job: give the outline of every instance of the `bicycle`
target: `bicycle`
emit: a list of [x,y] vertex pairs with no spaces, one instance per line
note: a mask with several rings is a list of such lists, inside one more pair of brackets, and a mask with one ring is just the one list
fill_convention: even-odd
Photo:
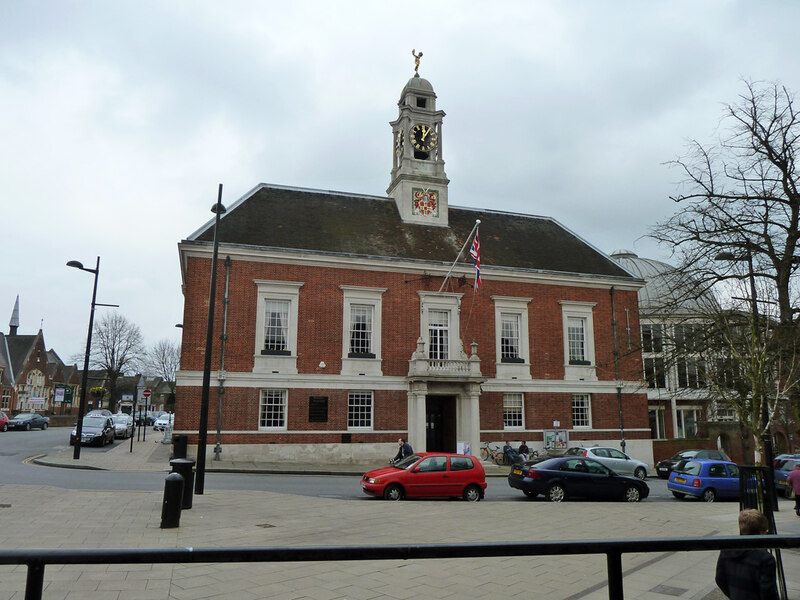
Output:
[[481,448],[481,459],[484,461],[488,461],[490,460],[494,462],[498,465],[503,465],[505,461],[504,460],[504,456],[502,451],[499,447],[495,446],[488,442]]

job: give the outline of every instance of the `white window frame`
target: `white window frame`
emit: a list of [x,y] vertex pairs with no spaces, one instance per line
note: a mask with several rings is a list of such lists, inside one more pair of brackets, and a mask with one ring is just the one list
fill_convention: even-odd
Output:
[[[649,418],[652,413],[655,413],[656,424],[656,430],[654,439],[666,439],[665,420],[665,408],[657,406],[648,408],[648,414]],[[653,433],[651,424],[651,426],[651,436]]]
[[4,389],[2,393],[2,398],[0,401],[0,410],[6,411],[10,410],[11,393],[11,389]]
[[[500,296],[491,296],[495,306],[495,332],[496,354],[496,378],[501,379],[531,379],[531,373],[528,308],[531,298],[523,298]],[[504,315],[517,316],[519,328],[519,357],[522,362],[503,362],[502,355],[502,324]]]
[[425,344],[425,356],[430,356],[430,346],[429,315],[432,310],[449,312],[448,334],[447,338],[448,348],[448,355],[446,359],[428,359],[432,360],[457,360],[466,358],[464,354],[460,338],[460,300],[463,294],[418,291],[421,301],[420,336]]
[[[572,394],[572,404],[571,409],[573,429],[591,429],[592,425],[591,396],[590,394],[579,393],[579,394]],[[580,410],[585,411],[585,424],[576,424],[576,410]],[[581,402],[585,401],[585,405],[583,408],[576,406],[576,403],[579,399]]]
[[[377,288],[341,285],[340,289],[343,295],[343,323],[342,346],[342,375],[382,376],[381,366],[382,362],[382,296],[387,288]],[[372,352],[375,356],[374,358],[362,357],[350,357],[351,310],[354,305],[372,306]]]
[[[347,428],[351,431],[358,430],[365,431],[373,429],[374,419],[374,394],[372,391],[352,390],[348,392],[348,396]],[[353,425],[351,421],[351,411],[355,405],[354,402],[356,395],[361,400],[369,398],[368,424],[364,425]],[[361,414],[366,414],[362,412]]]
[[690,437],[697,437],[697,433],[698,425],[702,417],[702,409],[698,406],[681,406],[676,409],[676,420],[677,428],[675,432],[675,437],[679,439],[690,439],[686,434],[686,419],[687,413],[694,413],[695,420],[694,423],[694,435]]
[[[597,303],[590,302],[560,301],[562,309],[562,324],[564,351],[565,380],[597,380],[593,320],[593,309]],[[569,331],[569,324],[571,319],[579,319],[583,322],[584,344],[584,361],[589,364],[570,364]]]
[[[288,427],[288,390],[284,389],[266,388],[260,389],[259,398],[258,427],[258,431],[286,431]],[[281,425],[262,425],[262,415],[264,412],[267,398],[264,396],[268,394],[276,394],[280,395],[281,404],[283,416],[283,421]]]
[[[503,393],[503,422],[504,430],[519,431],[525,429],[524,406],[524,394],[515,392],[513,393]],[[511,420],[519,422],[517,423],[512,423]],[[518,415],[518,418],[511,418]]]
[[[273,281],[267,280],[254,280],[257,290],[257,313],[255,329],[254,366],[254,372],[265,373],[297,374],[297,357],[299,300],[300,290],[303,286],[304,282]],[[266,325],[266,300],[289,301],[289,321],[287,329],[287,345],[288,355],[281,355],[262,353],[264,349]]]

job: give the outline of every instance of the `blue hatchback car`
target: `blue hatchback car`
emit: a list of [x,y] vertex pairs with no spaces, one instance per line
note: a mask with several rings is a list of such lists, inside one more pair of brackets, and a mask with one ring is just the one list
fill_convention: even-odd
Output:
[[667,487],[677,499],[683,498],[687,496],[693,496],[708,502],[712,502],[719,498],[739,499],[739,469],[736,464],[732,462],[710,459],[683,460],[675,466],[670,474]]
[[800,463],[800,458],[794,454],[792,458],[786,458],[775,461],[774,474],[775,487],[778,492],[788,498],[793,497],[792,487],[788,482],[788,474],[794,469],[796,464]]

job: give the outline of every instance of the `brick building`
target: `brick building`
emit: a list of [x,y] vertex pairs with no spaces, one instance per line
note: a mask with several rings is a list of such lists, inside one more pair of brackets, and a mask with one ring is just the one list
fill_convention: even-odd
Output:
[[[386,197],[261,184],[231,205],[220,219],[209,432],[215,432],[220,405],[222,447],[226,457],[298,460],[384,460],[395,453],[397,437],[407,437],[415,450],[457,451],[467,445],[475,455],[484,441],[525,440],[536,450],[560,446],[554,440],[619,445],[622,437],[632,455],[652,463],[647,397],[641,384],[641,353],[619,352],[615,361],[615,345],[639,347],[637,291],[644,283],[553,218],[450,206],[443,156],[443,116],[431,84],[415,74],[402,90],[389,146],[393,163]],[[196,440],[200,409],[214,233],[213,219],[179,244],[184,306],[181,370],[177,374],[175,431]],[[480,239],[481,285],[474,289],[475,269],[466,249],[473,243],[477,222]]]

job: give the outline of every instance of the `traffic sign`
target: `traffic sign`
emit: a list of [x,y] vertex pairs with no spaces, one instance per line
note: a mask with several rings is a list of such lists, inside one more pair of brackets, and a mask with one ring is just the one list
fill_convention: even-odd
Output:
[[144,389],[142,393],[142,396],[145,398],[149,398],[151,395],[151,390],[149,389]]

